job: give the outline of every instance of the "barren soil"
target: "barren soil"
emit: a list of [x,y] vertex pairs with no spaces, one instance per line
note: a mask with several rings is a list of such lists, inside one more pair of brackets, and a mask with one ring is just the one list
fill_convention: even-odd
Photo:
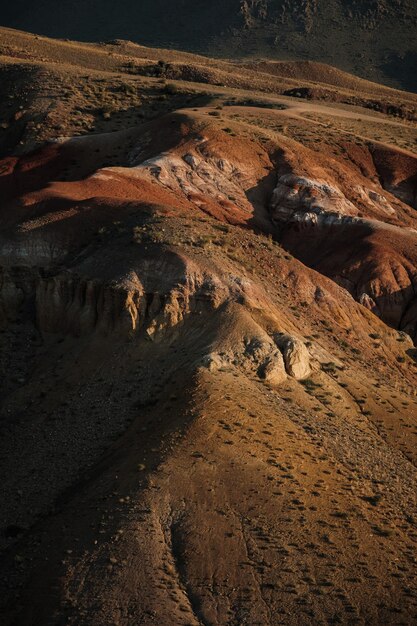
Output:
[[3,29],[9,50],[0,58],[0,331],[1,613],[4,626],[145,626],[412,625],[417,619],[416,555],[417,371],[417,97],[376,85],[322,66],[307,66],[312,82],[306,92],[306,66],[262,68],[126,44],[108,46],[57,41]]

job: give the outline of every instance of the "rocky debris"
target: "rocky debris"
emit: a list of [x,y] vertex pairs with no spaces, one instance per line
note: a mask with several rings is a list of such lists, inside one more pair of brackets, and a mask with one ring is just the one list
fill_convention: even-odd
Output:
[[[394,198],[388,194],[384,194],[384,189],[389,191],[386,182],[387,178],[380,178],[368,151],[361,154],[361,162],[356,155],[352,153],[352,163],[360,165],[359,178],[353,167],[348,169],[341,163],[334,164],[329,158],[319,159],[310,151],[303,151],[298,155],[292,150],[286,149],[278,163],[278,177],[269,204],[271,217],[276,222],[307,224],[326,227],[335,225],[358,224],[362,220],[376,219],[384,223],[387,216],[395,216],[398,210],[393,206]],[[399,172],[396,178],[401,178]]]

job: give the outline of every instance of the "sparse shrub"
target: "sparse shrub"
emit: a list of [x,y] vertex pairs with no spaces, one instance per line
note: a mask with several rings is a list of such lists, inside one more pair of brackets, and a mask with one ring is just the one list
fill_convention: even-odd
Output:
[[378,493],[372,496],[363,496],[362,499],[366,501],[364,502],[370,502],[368,503],[373,505],[371,506],[379,506],[377,505],[381,502],[382,498],[381,494]]
[[321,366],[323,371],[329,373],[335,373],[337,369],[337,367],[335,363],[334,362],[331,362],[327,363],[322,363]]
[[372,527],[372,528],[375,534],[381,537],[389,537],[392,535],[392,531],[391,530],[386,528],[382,528],[379,526],[376,525]]
[[170,95],[175,95],[179,93],[179,90],[177,86],[173,83],[167,83],[164,88],[164,90],[165,94]]

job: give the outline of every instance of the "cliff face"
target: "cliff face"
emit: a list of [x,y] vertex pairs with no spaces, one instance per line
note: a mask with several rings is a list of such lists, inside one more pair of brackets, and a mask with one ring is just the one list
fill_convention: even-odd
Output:
[[54,17],[54,3],[50,0],[42,2],[35,14],[26,0],[10,4],[3,10],[2,21],[4,25],[49,35],[84,40],[128,39],[147,45],[161,45],[195,51],[212,53],[218,56],[264,56],[277,59],[308,59],[326,62],[368,78],[406,89],[417,90],[413,69],[416,62],[415,30],[417,22],[417,4],[411,0],[231,0],[220,2],[155,0],[137,3],[128,0],[120,7],[109,1],[90,0],[81,4],[74,13],[72,2],[61,2],[60,9],[62,19],[57,23]]

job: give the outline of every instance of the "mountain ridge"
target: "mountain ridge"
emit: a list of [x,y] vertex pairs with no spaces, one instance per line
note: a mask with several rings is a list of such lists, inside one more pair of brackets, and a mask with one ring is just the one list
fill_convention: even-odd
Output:
[[56,25],[54,18],[54,3],[50,0],[44,0],[34,13],[28,0],[19,0],[3,9],[2,24],[55,37],[98,41],[117,38],[128,39],[147,45],[174,47],[221,57],[243,57],[264,56],[281,60],[308,59],[328,63],[378,82],[384,82],[394,87],[417,91],[417,83],[413,72],[417,59],[415,36],[417,25],[417,5],[410,0],[369,0],[363,3],[352,0],[299,0],[292,2],[285,0],[233,0],[211,2],[184,0],[180,2],[157,0],[138,3],[127,0],[117,5],[109,1],[90,0],[82,3],[67,1],[60,3],[61,25]]

